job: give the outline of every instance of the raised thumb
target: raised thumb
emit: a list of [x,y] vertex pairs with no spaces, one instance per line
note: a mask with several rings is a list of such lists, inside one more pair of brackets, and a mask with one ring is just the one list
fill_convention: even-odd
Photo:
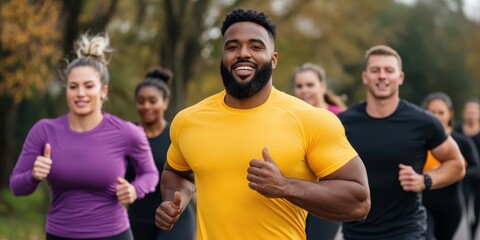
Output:
[[267,147],[264,147],[262,151],[262,154],[263,158],[266,162],[270,162],[275,163],[272,158],[268,152],[268,151]]
[[127,181],[123,178],[119,177],[117,179],[117,183],[119,184],[123,184]]
[[46,158],[50,158],[51,156],[51,145],[48,143],[46,143],[44,151],[44,157]]
[[406,165],[400,163],[399,166],[400,169],[405,169],[409,167],[410,166]]
[[181,206],[181,195],[177,190],[174,194],[174,198],[172,202],[175,205],[179,207]]

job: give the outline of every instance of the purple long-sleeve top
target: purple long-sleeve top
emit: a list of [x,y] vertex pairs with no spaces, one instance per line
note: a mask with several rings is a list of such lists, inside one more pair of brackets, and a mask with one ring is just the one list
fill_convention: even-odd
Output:
[[55,235],[70,238],[93,238],[111,236],[130,228],[126,209],[117,199],[116,194],[117,178],[125,175],[127,163],[126,158],[130,159],[135,166],[136,172],[136,179],[130,183],[135,187],[138,198],[142,198],[146,193],[154,191],[159,179],[158,171],[154,163],[150,147],[145,134],[141,128],[104,112],[104,118],[98,126],[87,132],[76,132],[71,130],[68,121],[68,114],[55,119],[43,119],[36,123],[30,131],[24,143],[22,151],[10,178],[10,189],[14,195],[28,195],[35,191],[40,182],[34,179],[32,175],[33,164],[37,156],[43,156],[46,143],[51,144],[51,154],[52,164],[50,173],[47,178],[51,193],[51,205],[47,215],[46,232]]

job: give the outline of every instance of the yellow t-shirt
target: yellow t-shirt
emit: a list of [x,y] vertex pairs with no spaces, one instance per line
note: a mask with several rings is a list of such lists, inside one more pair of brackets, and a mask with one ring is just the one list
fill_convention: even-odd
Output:
[[262,159],[262,149],[266,147],[284,176],[313,182],[337,170],[357,155],[346,138],[344,129],[338,118],[327,110],[315,108],[294,97],[273,89],[267,101],[262,105],[252,109],[233,109],[224,104],[225,91],[212,96],[191,107],[180,112],[172,122],[170,134],[172,142],[167,155],[167,161],[174,168],[181,171],[194,170],[197,192],[197,235],[199,240],[298,239],[305,239],[305,220],[307,212],[303,209],[282,198],[268,198],[249,188],[246,178],[250,160],[254,158]]

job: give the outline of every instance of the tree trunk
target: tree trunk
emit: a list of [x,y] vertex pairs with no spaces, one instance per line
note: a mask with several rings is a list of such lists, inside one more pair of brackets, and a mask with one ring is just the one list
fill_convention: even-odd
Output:
[[13,99],[7,96],[2,96],[0,101],[0,105],[2,110],[2,114],[0,114],[0,189],[7,188],[9,187],[9,177],[14,166],[16,162],[15,149],[16,151],[16,143],[17,141],[15,131],[17,128],[17,115],[18,105],[13,102]]
[[204,32],[206,27],[203,22],[204,16],[209,6],[210,0],[186,1],[181,1],[165,0],[164,5],[165,23],[162,27],[166,32],[161,40],[162,47],[159,58],[161,65],[171,69],[174,74],[172,85],[172,90],[173,96],[170,103],[170,107],[165,114],[167,119],[172,119],[176,113],[186,107],[186,102],[188,83],[191,79],[191,75],[196,61],[199,59],[201,49],[198,37]]
[[66,55],[70,54],[73,48],[73,44],[75,40],[78,36],[80,29],[79,23],[78,19],[83,8],[84,1],[72,0],[63,0],[62,18],[64,21],[64,44],[63,48]]
[[74,41],[78,38],[79,34],[81,34],[87,31],[91,34],[94,34],[104,32],[106,27],[114,13],[118,2],[118,0],[111,0],[108,6],[104,8],[105,1],[99,1],[96,3],[98,6],[95,10],[95,14],[92,19],[87,22],[83,24],[80,23],[79,18],[83,10],[85,1],[73,0],[63,0],[62,19],[64,19],[64,51],[66,55],[71,54],[73,47]]

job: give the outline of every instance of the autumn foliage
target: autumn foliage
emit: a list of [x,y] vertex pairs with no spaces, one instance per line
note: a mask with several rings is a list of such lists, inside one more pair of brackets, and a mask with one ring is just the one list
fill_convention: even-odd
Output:
[[13,99],[15,103],[19,103],[22,99],[32,97],[32,90],[37,89],[41,91],[46,91],[46,85],[52,77],[52,68],[58,61],[62,54],[58,49],[61,38],[61,33],[57,26],[59,22],[60,10],[59,2],[51,0],[38,1],[18,0],[9,0],[2,5],[0,16],[0,94]]

